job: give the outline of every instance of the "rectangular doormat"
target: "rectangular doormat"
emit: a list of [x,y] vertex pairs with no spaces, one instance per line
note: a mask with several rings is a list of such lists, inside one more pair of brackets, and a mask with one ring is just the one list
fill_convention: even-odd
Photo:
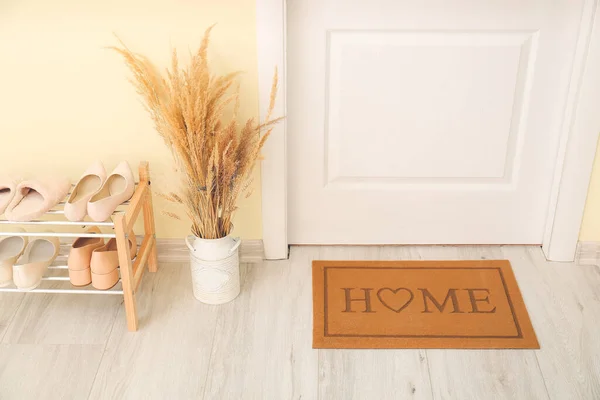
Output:
[[538,349],[539,345],[511,267],[508,260],[477,260],[473,261],[313,261],[313,348],[404,348],[483,349]]

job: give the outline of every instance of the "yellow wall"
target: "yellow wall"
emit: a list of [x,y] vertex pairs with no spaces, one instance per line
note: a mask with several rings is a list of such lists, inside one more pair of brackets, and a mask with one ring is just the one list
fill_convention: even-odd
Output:
[[600,241],[600,141],[595,156],[593,171],[590,182],[583,219],[579,239],[581,241]]
[[[0,0],[0,136],[2,140],[0,172],[12,170],[30,177],[48,172],[66,174],[75,181],[93,159],[103,160],[108,171],[124,158],[135,168],[140,160],[150,160],[154,190],[160,190],[173,178],[171,156],[154,129],[133,88],[127,80],[128,71],[117,54],[103,47],[117,44],[113,31],[133,50],[142,53],[161,66],[167,65],[173,46],[185,54],[188,49],[196,49],[206,28],[213,23],[217,23],[212,35],[211,55],[215,71],[225,73],[237,70],[247,71],[241,78],[241,118],[247,118],[258,113],[255,17],[255,2],[251,0],[116,0],[93,1],[72,0]],[[259,171],[257,167],[254,196],[242,201],[235,222],[235,233],[247,239],[262,238]],[[155,199],[156,222],[159,237],[181,237],[189,232],[189,222],[178,222],[160,214],[164,204],[160,199]]]

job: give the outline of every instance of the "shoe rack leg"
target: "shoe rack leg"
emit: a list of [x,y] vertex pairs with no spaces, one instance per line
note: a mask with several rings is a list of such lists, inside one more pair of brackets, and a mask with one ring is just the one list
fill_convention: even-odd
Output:
[[129,243],[126,236],[125,227],[125,214],[116,215],[114,220],[118,254],[124,298],[124,303],[127,321],[128,331],[137,331],[138,325],[134,290],[133,273],[133,267],[131,259]]
[[[147,181],[149,185],[148,188],[148,192],[144,199],[143,208],[144,226],[145,234],[146,236],[151,235],[156,239],[155,226],[152,196],[152,191],[150,182],[149,167],[148,162],[143,162],[140,164],[139,171],[140,181]],[[151,253],[148,259],[148,268],[149,272],[156,272],[158,266],[156,240],[155,240],[151,249]]]

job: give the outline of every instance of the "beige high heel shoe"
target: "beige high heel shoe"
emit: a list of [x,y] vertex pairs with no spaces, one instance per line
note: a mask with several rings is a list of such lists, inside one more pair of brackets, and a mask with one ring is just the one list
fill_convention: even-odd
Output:
[[[104,290],[110,289],[118,283],[119,277],[118,269],[119,263],[116,238],[111,238],[104,246],[97,248],[92,252],[91,265],[91,270],[92,286],[97,289]],[[131,260],[135,258],[137,251],[137,239],[132,231],[128,236],[128,240],[130,247]]]
[[[97,238],[81,237],[75,240],[70,250],[67,263],[68,265],[69,276],[71,284],[75,286],[84,286],[88,285],[92,282],[91,273],[91,260],[93,251],[98,248],[104,246],[104,240],[100,237]],[[102,233],[98,227],[92,227],[85,232],[88,233]]]
[[123,161],[113,170],[104,183],[99,191],[90,198],[87,208],[88,214],[93,220],[98,222],[107,220],[119,205],[128,200],[133,196],[135,189],[135,180],[132,170],[127,162]]
[[71,221],[82,221],[87,213],[87,205],[92,196],[99,191],[106,180],[106,172],[104,166],[100,161],[95,161],[85,172],[78,182],[65,202],[64,211],[65,217]]
[[36,288],[41,282],[44,274],[58,255],[60,246],[59,238],[54,237],[36,237],[27,244],[24,252],[17,262],[18,265],[13,265],[13,279],[15,284],[19,289],[28,291]]
[[[16,231],[14,236],[9,236],[5,237],[0,240],[0,287],[5,287],[11,285],[13,282],[13,266],[17,260],[23,253],[28,243],[28,238],[25,236],[20,236]],[[18,229],[19,232],[26,232],[22,229]]]

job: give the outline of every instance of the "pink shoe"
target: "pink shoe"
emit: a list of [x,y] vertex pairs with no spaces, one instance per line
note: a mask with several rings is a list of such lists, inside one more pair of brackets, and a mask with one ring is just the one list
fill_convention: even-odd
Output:
[[13,221],[29,221],[37,219],[65,198],[71,186],[69,180],[65,178],[49,177],[48,178],[27,180],[19,183],[15,191],[15,195],[8,206],[5,213],[7,219]]
[[18,178],[8,177],[2,177],[0,180],[0,214],[3,214],[13,198],[15,194],[17,185],[22,180]]
[[82,221],[87,213],[87,205],[92,196],[99,191],[106,180],[106,172],[103,165],[99,160],[90,166],[85,172],[72,191],[65,203],[64,211],[66,218],[72,221]]
[[[119,270],[118,272],[119,263],[116,239],[112,238],[104,246],[96,248],[92,253],[91,264],[91,275],[93,287],[100,290],[106,290],[111,288],[117,284],[119,279]],[[132,259],[135,258],[137,251],[137,243],[135,235],[132,231],[128,236],[128,240],[130,247],[130,255]]]
[[[90,265],[93,251],[98,248],[104,246],[104,240],[100,237],[97,238],[81,237],[75,240],[70,250],[67,263],[68,265],[69,276],[71,284],[75,286],[84,286],[88,285],[92,282]],[[99,227],[92,227],[85,232],[87,233],[101,233]]]
[[127,162],[123,161],[116,167],[108,177],[98,192],[91,197],[88,203],[87,208],[88,215],[95,221],[99,222],[108,220],[117,207],[124,202],[128,200],[133,196],[135,189],[135,180],[132,170]]

